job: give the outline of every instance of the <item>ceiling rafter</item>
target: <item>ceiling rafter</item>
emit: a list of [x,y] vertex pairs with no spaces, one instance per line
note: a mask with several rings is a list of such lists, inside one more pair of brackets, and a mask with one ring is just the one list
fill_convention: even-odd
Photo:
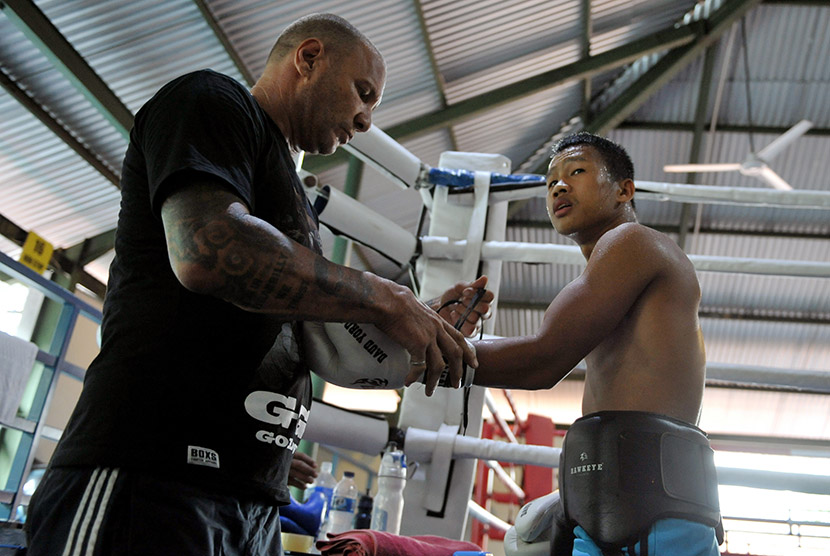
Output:
[[30,0],[4,0],[0,4],[0,8],[25,36],[30,39],[54,65],[84,96],[124,137],[128,137],[133,124],[134,115],[83,58],[37,6]]
[[[50,263],[51,266],[70,276],[73,284],[81,284],[103,300],[106,290],[106,285],[101,282],[83,269],[83,265],[90,261],[82,262],[73,259],[73,255],[80,254],[77,249],[72,248],[68,249],[56,249],[53,253]],[[22,246],[29,232],[4,216],[0,213],[0,233],[17,245]],[[75,289],[71,286],[70,291]],[[81,253],[83,248],[79,247]]]
[[253,86],[256,81],[255,77],[248,68],[228,37],[204,0],[192,0],[200,12],[203,18],[219,41],[237,69],[245,79],[248,86]]
[[[586,78],[605,71],[625,65],[645,55],[693,43],[706,33],[706,25],[700,21],[690,25],[664,29],[621,46],[575,62],[453,104],[445,108],[384,129],[386,133],[397,140],[416,136],[433,131],[476,116],[488,110],[573,80]],[[308,157],[304,166],[311,172],[321,172],[345,161],[346,155],[337,153],[326,157],[315,156]]]
[[118,174],[102,161],[89,149],[79,141],[56,119],[51,115],[0,67],[0,84],[14,99],[31,113],[66,144],[114,185],[120,187]]
[[[591,15],[591,0],[582,0],[580,8],[580,22],[582,29],[580,44],[581,59],[587,59],[590,55],[591,45],[591,41],[593,30],[593,23]],[[583,120],[587,120],[590,112],[590,102],[592,94],[591,80],[588,76],[582,79],[582,95],[581,112]]]
[[[703,138],[704,126],[709,103],[709,94],[711,87],[715,61],[715,55],[718,50],[714,44],[705,49],[704,60],[698,91],[698,100],[696,109],[692,144],[689,158],[691,162],[699,162]],[[682,250],[686,251],[686,240],[690,224],[692,203],[682,203],[678,229],[678,244]],[[686,184],[694,184],[696,180],[696,174],[689,173],[686,180]],[[697,215],[699,219],[702,207],[698,203],[697,208]]]
[[[61,73],[124,137],[128,137],[135,116],[37,6],[30,0],[4,0],[0,5],[3,12],[9,19],[53,64]],[[4,88],[19,102],[71,148],[115,186],[120,187],[118,175],[68,132],[65,127],[45,110],[6,75],[2,74],[0,80]],[[85,241],[66,249],[73,251],[84,246]],[[114,237],[113,230],[104,233],[105,238]],[[63,271],[71,265],[58,265]],[[106,252],[113,247],[110,243]],[[89,276],[101,286],[100,282]]]
[[[429,61],[430,66],[435,84],[440,98],[442,109],[446,109],[449,105],[446,98],[445,87],[445,82],[436,59],[430,36],[424,15],[421,0],[415,0],[414,4],[421,34]],[[451,150],[458,150],[457,142],[454,130],[450,127],[448,130],[450,138],[450,144]]]
[[[626,121],[617,126],[617,129],[626,130],[661,131],[694,132],[695,122],[673,122],[651,121]],[[745,125],[727,124],[717,123],[717,131],[724,133],[747,133],[766,134],[778,136],[786,132],[790,127],[766,126],[754,126],[751,128]],[[813,127],[804,134],[806,136],[830,136],[830,128],[821,128]],[[711,122],[705,121],[705,126],[709,126]]]
[[[760,0],[732,0],[726,2],[708,18],[689,24],[703,26],[704,31],[696,35],[693,41],[673,48],[668,52],[648,70],[635,80],[602,110],[594,114],[589,122],[585,122],[584,129],[601,135],[616,127],[639,108],[659,89],[718,40],[730,28],[733,23],[762,1]],[[544,173],[547,167],[547,146],[560,134],[560,130],[536,149],[535,155],[522,163],[518,167],[530,165],[532,173]],[[541,162],[533,158],[542,158]]]
[[706,32],[704,25],[696,23],[682,27],[671,27],[633,41],[627,44],[587,58],[487,92],[451,105],[447,109],[437,111],[391,127],[385,131],[394,137],[414,136],[479,115],[483,112],[566,82],[591,76],[607,70],[619,67],[648,54],[693,43]]
[[734,0],[727,2],[708,19],[704,20],[707,31],[699,36],[690,44],[678,47],[669,52],[648,71],[633,83],[604,110],[587,123],[587,129],[596,133],[604,133],[616,126],[640,107],[648,98],[699,56],[708,47],[713,44],[739,19],[758,4],[761,0]]

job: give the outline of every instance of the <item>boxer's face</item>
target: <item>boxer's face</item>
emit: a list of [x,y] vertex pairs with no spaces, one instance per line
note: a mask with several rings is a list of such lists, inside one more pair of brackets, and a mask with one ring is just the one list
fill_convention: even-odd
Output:
[[605,161],[596,149],[587,144],[577,144],[567,148],[553,156],[546,178],[547,186],[547,211],[552,224],[559,233],[568,236],[603,222],[606,216],[612,216],[609,212],[616,206],[615,185],[606,167]]
[[380,102],[385,82],[386,75],[384,62],[374,50],[363,44],[357,44],[342,52],[332,52],[323,48],[312,63],[312,68],[299,99],[302,117],[298,123],[298,146],[309,153],[330,154],[339,146],[348,143],[356,133],[367,131],[371,126],[373,112]]

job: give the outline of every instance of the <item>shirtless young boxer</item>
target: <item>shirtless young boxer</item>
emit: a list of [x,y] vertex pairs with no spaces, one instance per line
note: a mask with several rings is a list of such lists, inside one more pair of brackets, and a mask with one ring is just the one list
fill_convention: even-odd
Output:
[[645,554],[658,548],[660,554],[718,554],[714,531],[719,519],[716,477],[707,438],[696,426],[701,408],[705,374],[705,352],[698,317],[700,290],[694,268],[682,250],[668,237],[637,222],[634,207],[633,164],[625,151],[616,143],[582,132],[562,139],[555,147],[547,175],[547,211],[555,229],[578,244],[588,264],[581,276],[562,289],[547,309],[539,331],[529,336],[478,341],[476,347],[479,362],[474,383],[487,386],[536,390],[555,386],[584,358],[587,368],[581,418],[574,423],[566,438],[560,468],[560,490],[566,515],[565,533],[575,535],[572,554],[601,554],[603,549]]

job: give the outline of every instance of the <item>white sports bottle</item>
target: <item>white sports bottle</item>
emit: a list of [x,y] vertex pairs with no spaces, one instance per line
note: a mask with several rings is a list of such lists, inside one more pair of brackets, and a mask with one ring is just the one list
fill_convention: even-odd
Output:
[[337,484],[333,492],[332,502],[328,518],[329,522],[327,532],[332,533],[341,533],[345,531],[353,529],[353,522],[357,507],[358,492],[354,480],[354,473],[351,471],[345,471],[342,478]]
[[390,442],[382,459],[378,477],[378,491],[375,497],[372,513],[371,529],[399,535],[404,501],[403,495],[406,479],[406,459],[404,453],[398,449],[396,443]]

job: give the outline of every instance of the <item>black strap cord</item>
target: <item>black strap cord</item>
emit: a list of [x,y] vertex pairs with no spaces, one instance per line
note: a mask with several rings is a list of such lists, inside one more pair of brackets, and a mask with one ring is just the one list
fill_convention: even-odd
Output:
[[[485,288],[478,288],[469,305],[465,311],[455,324],[454,328],[460,330],[463,325],[466,321],[469,315],[487,291]],[[461,435],[465,435],[468,425],[469,402],[469,398],[471,390],[471,386],[464,386],[462,425]],[[456,303],[460,303],[460,301],[456,300],[444,304],[441,308]],[[483,336],[483,326],[479,338],[480,340]]]

